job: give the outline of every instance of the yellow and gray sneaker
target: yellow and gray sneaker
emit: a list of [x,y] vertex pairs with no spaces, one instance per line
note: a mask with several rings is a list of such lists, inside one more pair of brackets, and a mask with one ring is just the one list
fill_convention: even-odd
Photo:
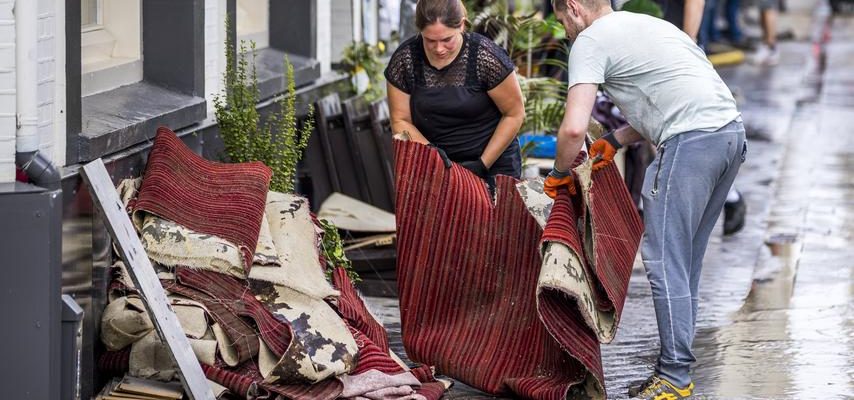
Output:
[[667,380],[656,375],[652,375],[645,381],[636,386],[630,386],[628,395],[633,399],[654,400],[674,400],[690,398],[693,392],[694,386],[693,382],[686,387],[680,388],[673,384]]

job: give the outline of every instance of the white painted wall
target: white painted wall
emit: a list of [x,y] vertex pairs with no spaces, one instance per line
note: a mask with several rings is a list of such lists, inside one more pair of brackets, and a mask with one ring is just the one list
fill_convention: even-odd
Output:
[[[38,0],[38,46],[37,50],[38,70],[38,87],[37,91],[39,151],[58,166],[65,165],[65,133],[64,112],[61,112],[64,105],[64,89],[65,72],[64,67],[64,35],[57,35],[57,32],[64,32],[64,17],[58,17],[56,0]],[[57,86],[61,76],[63,91]],[[60,48],[63,52],[61,59],[58,55]]]
[[[63,166],[65,162],[66,123],[65,118],[65,45],[64,36],[56,32],[64,32],[64,0],[38,0],[37,37],[37,132],[40,152],[58,166]],[[14,180],[14,159],[16,147],[16,74],[14,0],[0,0],[0,182],[10,182]]]
[[[205,0],[205,96],[207,101],[208,113],[208,118],[214,118],[213,99],[223,92],[223,78],[226,69],[225,48],[225,22],[227,10],[226,5],[226,0]],[[337,4],[339,0],[317,0],[317,23],[319,28],[317,34],[317,58],[320,63],[322,73],[327,73],[331,71],[331,55],[332,33],[329,27],[335,27],[332,23],[332,14],[333,4]]]
[[117,58],[137,59],[141,57],[142,52],[141,9],[141,0],[125,0],[119,1],[102,1],[104,29],[108,31],[113,37],[115,41],[111,56]]
[[[357,37],[356,35],[361,33],[361,29],[356,27],[356,20],[354,20],[354,15],[360,15],[357,11],[357,7],[359,8],[361,0],[335,0],[332,5],[332,9],[330,25],[325,26],[331,26],[331,41],[330,45],[331,61],[336,62],[341,61],[343,50]],[[325,25],[318,24],[319,28]]]
[[333,31],[329,27],[333,28],[338,24],[333,21],[333,3],[338,4],[344,0],[317,0],[317,24],[316,41],[317,49],[316,54],[321,67],[321,73],[325,74],[331,71],[331,63],[336,57],[332,50]]
[[225,24],[227,13],[226,0],[205,0],[205,96],[207,101],[208,113],[208,118],[214,118],[214,112],[213,101],[216,96],[220,94],[223,89],[223,78],[225,71],[225,41],[226,37]]
[[[65,0],[38,0],[37,92],[39,149],[59,167],[66,165],[66,114],[64,109],[66,102],[65,55]],[[14,0],[0,0],[0,182],[10,182],[14,180],[15,172],[14,160],[16,141],[16,76]],[[209,115],[213,116],[212,102],[215,96],[221,92],[223,86],[222,79],[225,69],[225,36],[226,0],[205,0],[205,95],[208,101]],[[333,32],[329,28],[343,25],[333,22],[333,6],[341,2],[332,0],[317,0],[318,31],[317,36],[317,57],[321,64],[322,74],[331,71]],[[352,20],[344,27],[352,34],[353,27]],[[351,0],[344,3],[353,4]]]
[[373,45],[377,44],[378,38],[378,31],[379,23],[378,19],[379,7],[378,0],[363,0],[362,3],[361,15],[362,31],[362,40]]
[[55,99],[53,107],[54,119],[54,154],[52,160],[56,167],[61,167],[66,165],[67,130],[66,115],[66,67],[65,63],[66,55],[66,49],[64,33],[66,31],[65,26],[65,0],[55,0],[55,32],[59,32],[54,40],[55,56],[54,68],[55,74]]
[[16,89],[15,60],[15,22],[13,12],[14,0],[0,0],[0,183],[14,181],[15,173],[14,159],[16,144],[16,121],[15,117],[16,109],[16,98],[15,93]]
[[238,43],[242,40],[246,41],[248,46],[250,41],[254,41],[257,49],[269,47],[269,0],[238,0],[236,6],[236,21],[237,19],[236,31]]
[[141,36],[141,0],[110,0],[101,2],[102,22],[100,26],[84,30],[81,37],[81,65],[82,69],[81,88],[82,95],[86,96],[114,89],[126,85],[141,81],[143,77],[141,53],[142,49]]

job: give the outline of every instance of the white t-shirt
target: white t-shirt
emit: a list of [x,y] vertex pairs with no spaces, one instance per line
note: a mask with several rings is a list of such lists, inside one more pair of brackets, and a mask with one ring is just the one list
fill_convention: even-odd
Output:
[[582,83],[600,84],[624,115],[631,126],[656,145],[677,134],[692,131],[715,131],[740,116],[734,98],[701,49],[684,33],[669,22],[646,15],[620,11],[607,14],[582,31],[572,46],[569,57],[569,87]]

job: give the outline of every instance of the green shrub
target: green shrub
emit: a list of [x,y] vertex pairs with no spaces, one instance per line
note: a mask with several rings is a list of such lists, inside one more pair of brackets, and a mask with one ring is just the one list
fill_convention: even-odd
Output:
[[296,95],[293,66],[286,57],[285,62],[286,67],[287,92],[278,99],[279,110],[272,114],[266,122],[262,124],[257,108],[260,94],[255,64],[255,43],[251,41],[248,47],[245,41],[241,41],[238,55],[230,37],[226,42],[226,55],[225,94],[217,96],[214,100],[215,114],[228,161],[235,162],[261,161],[272,169],[273,173],[270,186],[271,190],[287,193],[293,192],[297,165],[302,156],[314,127],[314,107],[309,106],[308,114],[301,129],[296,116]]
[[386,96],[383,73],[384,65],[380,60],[380,56],[384,51],[384,45],[381,41],[376,47],[362,41],[359,42],[353,41],[344,49],[341,62],[350,75],[353,89],[358,95],[363,95],[367,101],[372,101],[380,99]]
[[663,13],[660,6],[652,0],[630,0],[622,5],[621,11],[626,11],[650,15],[659,18],[663,18]]
[[353,283],[362,281],[357,272],[353,269],[351,261],[346,257],[341,238],[337,228],[331,223],[323,219],[318,219],[319,224],[323,231],[321,246],[322,246],[322,253],[327,264],[326,272],[328,280],[332,281],[332,274],[335,268],[343,268],[346,272],[349,278]]

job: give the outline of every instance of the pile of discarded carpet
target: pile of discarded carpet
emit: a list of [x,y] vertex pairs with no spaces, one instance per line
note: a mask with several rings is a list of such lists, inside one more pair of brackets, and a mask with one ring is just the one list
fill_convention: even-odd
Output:
[[[268,191],[271,170],[261,163],[223,164],[210,162],[193,153],[169,130],[161,127],[157,134],[143,178],[122,181],[118,190],[194,352],[218,398],[275,399],[439,399],[446,388],[424,367],[409,369],[389,351],[386,330],[370,314],[344,269],[326,265],[321,247],[323,231],[310,211],[306,199],[296,195]],[[109,301],[101,320],[101,338],[108,351],[100,357],[99,367],[105,372],[166,381],[178,379],[167,347],[160,340],[124,265],[118,261],[114,267],[115,277],[110,286]]]
[[580,196],[571,196],[564,189],[554,202],[542,193],[542,181],[519,182],[507,176],[496,177],[495,199],[481,180],[457,164],[447,170],[436,151],[417,143],[396,141],[398,252],[398,276],[403,342],[409,359],[436,367],[436,371],[490,393],[531,399],[606,398],[599,343],[612,341],[616,332],[642,230],[642,226],[617,169],[612,165],[594,173],[580,156],[574,169]]

